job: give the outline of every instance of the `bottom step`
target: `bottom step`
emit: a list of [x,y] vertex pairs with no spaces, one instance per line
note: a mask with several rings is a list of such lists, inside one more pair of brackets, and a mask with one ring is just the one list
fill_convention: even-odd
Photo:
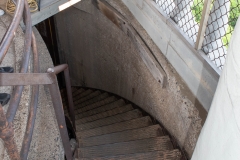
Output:
[[180,151],[176,149],[177,150],[165,151],[157,151],[153,152],[141,153],[132,154],[116,156],[108,157],[89,158],[81,158],[81,160],[180,160],[182,156]]
[[140,153],[150,152],[157,151],[162,151],[171,150],[174,148],[173,147],[170,140],[168,136],[163,136],[161,137],[152,138],[146,139],[133,141],[117,143],[111,144],[103,145],[88,147],[80,147],[79,150],[79,157],[98,157],[111,156],[127,154]]

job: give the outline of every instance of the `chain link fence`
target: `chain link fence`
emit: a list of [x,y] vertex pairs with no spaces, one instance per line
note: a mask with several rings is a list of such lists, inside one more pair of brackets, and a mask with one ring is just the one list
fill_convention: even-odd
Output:
[[[206,30],[202,47],[203,52],[207,55],[210,59],[219,69],[223,69],[227,53],[227,50],[230,40],[232,34],[238,18],[240,14],[240,0],[213,0],[212,3]],[[196,42],[197,37],[203,9],[204,4],[204,0],[154,0],[157,5],[184,31],[193,42]]]
[[208,56],[217,66],[219,69],[223,69],[227,53],[227,49],[234,29],[238,18],[240,14],[240,0],[215,0],[212,5],[212,6],[209,17],[206,30],[203,44],[202,49]]
[[182,29],[184,33],[186,33],[189,38],[194,42],[196,42],[198,32],[199,28],[199,25],[201,18],[203,7],[203,0],[154,0],[157,5]]

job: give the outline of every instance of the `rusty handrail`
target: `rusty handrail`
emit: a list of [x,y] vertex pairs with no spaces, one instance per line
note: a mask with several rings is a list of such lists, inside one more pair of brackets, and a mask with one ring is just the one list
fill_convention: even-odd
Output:
[[1,63],[5,56],[7,52],[14,37],[15,31],[16,31],[22,17],[23,10],[24,6],[24,1],[26,0],[18,0],[18,2],[16,6],[16,11],[15,11],[13,19],[9,27],[0,44],[0,63]]
[[[70,143],[68,137],[68,133],[65,119],[62,101],[60,92],[58,86],[56,74],[61,72],[64,71],[64,73],[68,72],[68,66],[65,64],[52,68],[50,68],[46,71],[50,74],[54,74],[56,76],[52,76],[54,79],[54,83],[50,85],[49,86],[50,93],[52,98],[54,110],[55,110],[55,114],[57,119],[58,125],[62,140],[63,144],[63,147],[65,151],[66,157],[67,159],[71,159],[73,158],[72,155],[73,155],[71,150]],[[70,80],[68,81],[67,79],[69,79],[69,76],[65,74],[65,77],[68,77],[64,80],[70,82],[67,84],[66,82],[66,86],[71,92],[71,87]],[[69,106],[70,111],[74,114],[74,110],[73,105],[71,106]],[[71,119],[73,120],[72,122],[75,126],[75,120],[72,116]],[[69,99],[67,100],[70,101]],[[69,97],[69,95],[67,96]],[[73,104],[73,102],[71,103]]]
[[[23,52],[24,54],[21,66],[20,73],[26,73],[28,69],[29,59],[30,59],[31,47],[32,26],[31,19],[30,11],[29,9],[27,0],[25,0],[24,3],[25,17],[24,15],[26,27],[25,36],[24,52]],[[17,86],[14,90],[12,96],[11,101],[10,99],[9,107],[6,114],[7,119],[10,124],[13,120],[16,114],[21,98],[23,90],[23,86]]]
[[[60,133],[62,139],[63,145],[67,159],[70,160],[72,159],[72,154],[70,146],[66,124],[64,115],[63,104],[62,104],[60,92],[58,86],[56,74],[62,71],[67,71],[68,73],[68,68],[66,64],[49,69],[48,68],[48,73],[42,73],[38,74],[38,77],[40,77],[40,80],[45,78],[51,80],[45,81],[44,82],[46,83],[40,82],[35,78],[35,74],[26,73],[11,74],[11,77],[16,77],[14,78],[19,80],[17,82],[15,81],[14,85],[19,85],[19,86],[23,85],[27,85],[25,81],[30,82],[33,84],[38,82],[39,83],[44,84],[49,86],[51,96],[54,108],[55,113],[57,120]],[[3,79],[8,79],[10,74],[4,73],[0,73],[0,77]],[[70,92],[71,92],[71,88],[70,79],[68,74],[66,74],[67,81],[70,81],[67,85]],[[7,82],[8,85],[8,81],[0,81],[0,84],[4,86],[7,85],[3,82]],[[25,76],[24,80],[20,79],[21,75],[21,74],[24,75]],[[73,105],[71,106],[69,106],[71,111],[74,111]],[[75,124],[74,119],[72,120],[73,124]],[[24,144],[26,140],[25,135],[24,140]],[[73,104],[72,100],[70,98],[69,103],[71,100],[72,104]],[[57,72],[55,74],[54,70],[55,71]],[[29,75],[27,76],[26,77],[25,75]]]
[[[34,85],[32,89],[32,95],[31,100],[30,109],[28,117],[28,120],[25,133],[24,138],[21,149],[20,154],[21,159],[23,160],[27,159],[30,146],[32,138],[34,127],[36,116],[38,103],[39,89],[39,85]],[[32,41],[33,55],[34,73],[38,73],[39,71],[39,57],[37,49],[36,39],[34,34],[32,32]]]
[[72,123],[75,130],[76,132],[75,117],[74,110],[74,106],[72,96],[71,86],[69,72],[68,66],[67,64],[63,64],[58,66],[57,66],[53,68],[50,68],[46,71],[49,73],[53,73],[57,74],[63,71],[64,71],[64,74],[66,86],[67,91],[68,103],[69,105],[68,109]]
[[[4,142],[5,147],[10,158],[15,160],[22,159],[27,159],[30,146],[32,138],[37,109],[39,92],[39,84],[49,85],[49,87],[56,116],[60,133],[62,140],[65,153],[67,160],[73,159],[69,140],[61,98],[56,76],[57,73],[64,71],[65,79],[67,90],[70,116],[75,129],[76,129],[75,123],[74,110],[68,66],[64,65],[57,66],[48,70],[48,73],[39,73],[39,59],[37,51],[37,46],[35,37],[32,31],[31,17],[27,0],[18,0],[18,3],[16,5],[16,9],[13,20],[0,45],[0,64],[5,56],[13,38],[16,30],[19,24],[24,9],[24,20],[26,28],[25,35],[24,54],[20,71],[20,73],[0,73],[1,80],[0,83],[1,86],[16,86],[6,114],[5,116],[1,104],[0,107],[0,137]],[[14,131],[12,125],[13,120],[16,114],[20,101],[24,85],[34,85],[32,89],[32,96],[28,118],[27,125],[24,137],[20,154],[17,148],[16,144],[14,140]],[[27,73],[31,51],[31,46],[32,44],[34,58],[33,62],[34,68],[34,73]]]
[[14,131],[12,125],[13,124],[8,123],[8,122],[5,115],[1,103],[0,105],[0,137],[4,142],[4,146],[6,147],[7,151],[8,154],[11,159],[12,160],[19,160],[20,158],[20,156],[17,149],[17,146],[14,140]]

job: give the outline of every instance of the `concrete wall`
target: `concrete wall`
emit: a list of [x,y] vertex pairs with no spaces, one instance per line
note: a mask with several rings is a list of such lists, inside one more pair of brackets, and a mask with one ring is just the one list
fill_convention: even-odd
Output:
[[217,85],[220,73],[219,69],[216,67],[204,53],[195,49],[193,41],[175,24],[170,17],[165,14],[157,5],[153,0],[123,0],[124,3],[129,9],[134,16],[143,27],[168,60],[173,66],[181,77],[185,81],[189,88],[203,106],[207,112],[210,107]]
[[147,59],[152,61],[154,65],[161,67],[166,75],[167,83],[165,88],[158,82],[151,71],[142,58],[139,48],[133,43],[129,36],[102,14],[98,9],[93,6],[89,0],[84,0],[75,6],[55,15],[56,30],[58,34],[59,48],[61,63],[69,63],[70,73],[73,85],[100,89],[117,94],[131,101],[143,109],[154,117],[165,126],[168,130],[177,140],[179,144],[187,153],[189,157],[191,157],[200,131],[202,126],[201,122],[206,116],[206,112],[184,82],[159,49],[146,32],[130,12],[126,6],[120,1],[107,1],[108,4],[114,8],[133,26],[144,41],[139,47],[144,46],[148,48],[150,52]]
[[206,121],[199,137],[196,148],[193,155],[192,160],[211,160],[215,159],[220,160],[239,160],[240,158],[239,145],[240,147],[240,136],[239,138],[240,130],[240,104],[240,83],[239,85],[240,78],[240,74],[239,70],[240,64],[240,57],[239,52],[240,48],[239,44],[240,40],[240,20],[239,18],[233,33],[227,53],[228,53],[225,65],[219,81],[219,83]]

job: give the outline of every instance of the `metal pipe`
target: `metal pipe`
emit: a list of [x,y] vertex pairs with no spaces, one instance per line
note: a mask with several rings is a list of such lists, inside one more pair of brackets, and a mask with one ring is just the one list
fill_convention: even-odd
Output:
[[9,157],[12,160],[20,160],[20,156],[18,151],[17,146],[14,140],[14,131],[11,123],[8,123],[8,122],[4,113],[2,105],[0,103],[0,137],[3,141],[4,143],[4,147],[5,147]]
[[68,66],[64,71],[65,82],[66,84],[67,94],[69,107],[69,111],[72,123],[75,130],[76,131],[75,119],[74,108],[73,100],[72,95],[71,84],[70,79]]
[[13,19],[9,27],[2,40],[0,44],[0,63],[1,63],[5,56],[7,52],[14,37],[15,33],[15,32],[17,29],[19,25],[20,21],[22,17],[24,5],[24,0],[18,0],[16,7],[16,8]]
[[[28,116],[28,120],[25,133],[24,139],[22,144],[21,153],[20,151],[21,160],[27,160],[29,150],[32,139],[32,138],[34,127],[36,116],[38,103],[39,89],[39,85],[34,85],[32,88],[32,94],[30,108],[29,114]],[[34,33],[32,33],[32,43],[33,53],[33,57],[34,73],[38,73],[39,71],[39,59],[38,54],[36,41]]]
[[[25,16],[25,20],[26,28],[25,37],[24,54],[20,71],[22,73],[26,73],[28,69],[29,59],[30,59],[31,47],[31,40],[32,28],[31,17],[29,8],[27,0],[24,1]],[[23,86],[17,86],[14,90],[10,102],[8,110],[6,115],[8,122],[12,122],[16,114],[20,101],[23,89]]]
[[58,66],[57,66],[53,68],[49,68],[47,71],[47,72],[57,74],[63,71],[64,71],[64,74],[66,86],[68,99],[69,106],[68,108],[70,115],[71,120],[75,130],[76,130],[75,120],[74,107],[72,96],[71,85],[68,66],[67,64],[63,64]]
[[0,86],[17,86],[28,85],[51,84],[53,83],[53,79],[51,74],[47,73],[0,73]]
[[[69,140],[68,135],[65,119],[64,114],[63,107],[61,99],[61,97],[58,86],[57,81],[56,74],[55,76],[55,83],[54,83],[50,85],[49,84],[49,88],[52,100],[55,113],[55,114],[57,121],[61,137],[67,160],[71,160],[73,159],[71,149]],[[54,74],[53,72],[52,74]]]
[[68,65],[66,64],[62,64],[57,66],[56,66],[52,68],[48,68],[47,72],[50,73],[55,73],[56,75],[63,71],[67,68],[68,68]]

